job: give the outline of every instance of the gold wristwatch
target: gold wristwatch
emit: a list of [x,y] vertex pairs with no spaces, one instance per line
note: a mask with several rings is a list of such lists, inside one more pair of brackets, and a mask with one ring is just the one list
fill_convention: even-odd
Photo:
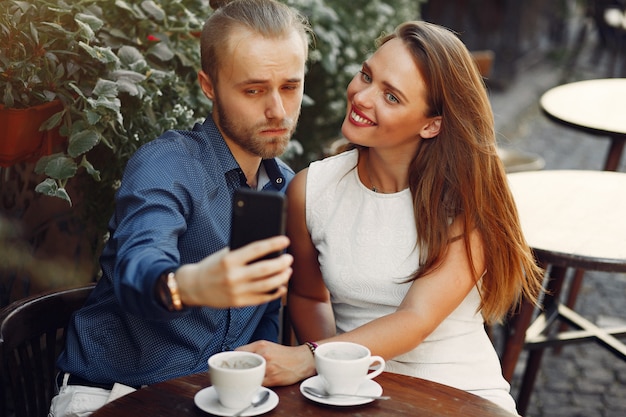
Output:
[[170,311],[179,311],[183,309],[183,307],[177,282],[175,278],[175,272],[167,272],[160,275],[156,286],[158,298],[164,306]]

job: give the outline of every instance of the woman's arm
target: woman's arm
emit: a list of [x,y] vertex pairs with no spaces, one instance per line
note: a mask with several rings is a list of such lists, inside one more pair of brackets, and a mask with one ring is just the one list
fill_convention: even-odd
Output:
[[[370,322],[349,332],[321,341],[342,340],[351,341],[368,346],[373,354],[389,359],[414,349],[448,317],[462,302],[476,284],[475,271],[484,271],[484,257],[482,241],[475,228],[470,237],[473,268],[468,257],[463,239],[457,239],[449,245],[448,251],[439,268],[427,275],[415,280],[398,309],[393,313]],[[463,230],[460,224],[454,223],[451,235],[457,235]]]
[[[295,267],[298,261],[294,259],[294,275],[290,284],[290,307],[294,312],[300,334],[320,344],[332,341],[351,341],[365,345],[375,354],[390,359],[414,349],[448,317],[462,302],[476,284],[475,271],[484,271],[484,252],[480,235],[475,229],[470,236],[472,258],[470,263],[463,239],[457,239],[452,242],[439,268],[429,274],[414,281],[404,299],[395,312],[370,322],[344,334],[334,335],[334,324],[328,298],[328,293],[322,282],[318,266],[313,274],[309,271],[303,271],[303,276],[296,272],[296,268],[309,268],[314,265],[308,262]],[[259,342],[244,348],[264,355],[269,362],[264,385],[284,385],[294,383],[315,373],[314,360],[306,346],[288,347]],[[455,222],[451,235],[459,235],[462,231],[462,226]],[[294,257],[298,258],[300,245],[295,245]],[[309,277],[310,281],[299,280],[305,276]],[[322,338],[313,338],[320,333]],[[315,315],[307,316],[308,312]]]
[[288,200],[287,233],[291,243],[289,249],[294,258],[292,278],[289,285],[288,298],[288,308],[297,338],[301,342],[318,340],[330,337],[335,334],[335,322],[331,307],[329,293],[323,281],[318,260],[318,253],[312,242],[306,225],[305,204],[306,177],[307,169],[297,174],[291,182],[287,191]]
[[[335,323],[328,291],[323,282],[319,267],[317,253],[306,226],[305,217],[305,205],[306,169],[297,174],[290,183],[287,191],[288,201],[287,232],[291,243],[288,251],[294,256],[293,273],[289,286],[287,307],[299,342],[312,341],[330,338],[335,334]],[[238,348],[242,350],[255,352],[264,356],[267,362],[266,373],[263,385],[268,386],[292,384],[315,374],[315,366],[314,357],[307,346],[288,347],[265,341],[260,341]]]

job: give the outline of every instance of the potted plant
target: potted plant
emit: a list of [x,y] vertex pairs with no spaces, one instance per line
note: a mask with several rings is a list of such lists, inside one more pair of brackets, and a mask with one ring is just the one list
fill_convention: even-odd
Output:
[[[61,135],[66,138],[65,145],[59,152],[40,159],[35,171],[48,177],[37,186],[37,192],[61,198],[71,204],[71,198],[66,186],[82,167],[94,179],[115,182],[129,157],[137,147],[169,128],[189,125],[196,113],[206,114],[209,104],[201,99],[195,80],[199,60],[198,41],[191,33],[200,29],[204,19],[186,7],[202,8],[202,1],[187,0],[162,2],[144,1],[85,0],[78,2],[59,0],[0,0],[0,43],[4,46],[0,52],[0,95],[4,108],[25,108],[58,100],[62,106],[40,127],[45,130],[58,128]],[[97,167],[91,162],[96,149],[107,163]]]
[[[206,16],[203,0],[139,1],[109,0],[83,0],[76,2],[65,0],[0,0],[0,105],[13,111],[58,101],[61,105],[45,116],[40,109],[35,112],[46,121],[36,131],[58,130],[60,140],[53,144],[48,155],[31,154],[38,162],[21,162],[2,169],[0,216],[20,224],[21,236],[38,260],[69,258],[77,265],[66,272],[83,275],[84,264],[91,264],[93,272],[97,273],[97,256],[104,241],[107,223],[112,213],[115,188],[128,159],[138,147],[170,128],[186,128],[208,113],[209,103],[203,99],[196,82],[196,72],[199,67],[199,44],[195,33],[200,30]],[[5,282],[8,275],[0,272],[0,281]],[[6,141],[0,135],[0,150]]]
[[[116,165],[124,165],[124,159],[140,144],[155,137],[163,130],[194,117],[191,107],[206,112],[209,103],[202,103],[192,91],[199,59],[197,39],[190,34],[201,27],[203,19],[188,10],[184,4],[199,5],[201,1],[140,2],[86,0],[79,2],[67,2],[63,0],[0,0],[0,43],[7,46],[0,51],[0,90],[4,108],[24,108],[59,100],[63,107],[44,123],[42,130],[60,127],[60,134],[67,138],[67,144],[61,153],[40,160],[37,169],[50,177],[38,187],[41,192],[72,202],[64,188],[81,166],[96,179],[102,177],[89,161],[88,152],[98,145],[103,145],[114,154]],[[190,88],[180,86],[190,78]],[[163,103],[166,108],[156,108]]]
[[31,160],[39,155],[43,147],[47,148],[48,153],[52,150],[50,145],[58,136],[58,129],[40,132],[39,128],[48,118],[62,110],[63,105],[52,90],[56,89],[55,85],[65,76],[63,66],[59,66],[56,57],[61,50],[67,46],[67,39],[52,36],[54,31],[52,27],[48,30],[40,31],[32,21],[33,14],[30,6],[19,7],[19,3],[2,2],[0,9],[0,28],[3,47],[0,51],[0,83],[2,98],[0,106],[0,165],[8,166],[23,160]]

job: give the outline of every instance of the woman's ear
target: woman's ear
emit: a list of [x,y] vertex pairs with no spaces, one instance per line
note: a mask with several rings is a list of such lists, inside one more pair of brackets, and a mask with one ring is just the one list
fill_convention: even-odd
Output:
[[198,81],[202,90],[205,95],[209,100],[213,101],[215,96],[213,83],[209,76],[202,70],[198,72]]
[[435,137],[439,134],[441,127],[442,116],[436,116],[429,121],[422,129],[420,132],[420,136],[424,139],[429,139]]

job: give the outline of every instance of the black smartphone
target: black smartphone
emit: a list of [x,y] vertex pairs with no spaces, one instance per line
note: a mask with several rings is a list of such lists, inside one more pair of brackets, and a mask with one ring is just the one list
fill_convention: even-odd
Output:
[[[282,193],[270,191],[259,191],[247,188],[240,188],[235,190],[232,207],[231,227],[230,250],[236,249],[254,241],[285,234],[286,212],[286,197]],[[282,252],[278,251],[256,260],[267,259],[279,256]]]

